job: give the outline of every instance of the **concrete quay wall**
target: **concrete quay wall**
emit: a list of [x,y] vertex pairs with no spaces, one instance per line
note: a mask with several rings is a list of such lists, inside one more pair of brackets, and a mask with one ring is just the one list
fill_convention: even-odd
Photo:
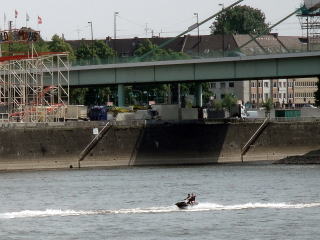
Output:
[[[159,165],[194,164],[241,162],[241,148],[258,128],[260,123],[200,123],[185,123],[141,124],[127,126],[112,125],[102,139],[81,163],[81,167],[101,167],[124,166]],[[0,170],[39,169],[69,168],[78,166],[79,154],[94,137],[91,128],[96,127],[102,129],[103,123],[92,122],[79,124],[35,125],[4,125],[0,127]],[[271,122],[257,139],[243,158],[244,162],[259,161],[273,161],[283,159],[292,156],[305,156],[320,157],[320,122],[301,122],[275,123]]]

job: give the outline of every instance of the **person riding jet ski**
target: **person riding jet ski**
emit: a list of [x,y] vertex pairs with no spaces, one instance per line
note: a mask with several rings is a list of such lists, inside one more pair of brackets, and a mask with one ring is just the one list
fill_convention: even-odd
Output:
[[192,193],[187,202],[187,204],[191,204],[191,205],[195,203],[196,195],[193,193]]
[[187,198],[184,199],[184,201],[179,202],[175,204],[175,205],[181,209],[185,209],[189,207],[191,207],[198,204],[199,203],[195,202],[196,196],[193,192],[192,194],[188,194]]
[[187,202],[189,202],[190,198],[191,198],[191,194],[189,192],[187,196],[184,200]]

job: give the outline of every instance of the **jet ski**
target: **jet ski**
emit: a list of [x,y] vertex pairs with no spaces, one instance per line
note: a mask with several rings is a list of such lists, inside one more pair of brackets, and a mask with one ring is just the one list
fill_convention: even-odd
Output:
[[184,201],[180,202],[178,202],[175,204],[178,208],[182,209],[186,209],[190,207],[192,207],[198,205],[198,204],[197,202],[191,203],[189,203],[189,204]]

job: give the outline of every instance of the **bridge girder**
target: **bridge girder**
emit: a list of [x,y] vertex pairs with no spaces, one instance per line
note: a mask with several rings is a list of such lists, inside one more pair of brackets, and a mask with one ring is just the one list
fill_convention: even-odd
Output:
[[205,82],[228,81],[235,81],[267,79],[294,78],[320,76],[320,52],[311,52],[307,53],[297,53],[257,56],[202,59],[184,60],[157,62],[147,62],[123,64],[115,64],[88,66],[75,66],[70,68],[70,86],[110,85],[123,84],[163,83],[186,82]]

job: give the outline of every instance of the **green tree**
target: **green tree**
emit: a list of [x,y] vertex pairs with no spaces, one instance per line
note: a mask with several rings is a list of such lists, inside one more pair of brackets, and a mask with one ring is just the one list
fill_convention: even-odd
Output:
[[217,111],[223,110],[223,108],[222,101],[216,100],[215,100],[212,105],[213,109]]
[[270,114],[271,110],[273,107],[273,103],[272,99],[268,98],[270,99],[265,100],[267,101],[263,103],[262,106],[263,107],[265,108],[265,113],[266,117],[269,117],[270,119]]
[[133,104],[137,105],[141,104],[145,104],[149,101],[156,101],[157,103],[161,103],[165,101],[166,100],[164,100],[169,90],[169,85],[167,84],[150,84],[146,85],[135,85],[127,87],[126,87],[128,96],[127,99],[129,99],[129,104]]
[[70,102],[71,104],[82,105],[86,105],[90,106],[95,105],[105,105],[110,99],[111,94],[112,96],[112,92],[110,87],[89,87],[87,88],[71,88],[70,91]]
[[315,104],[316,106],[320,106],[320,77],[318,77],[318,81],[317,85],[318,89],[317,90],[314,94],[315,100]]
[[112,49],[103,41],[99,40],[96,41],[94,41],[93,45],[89,45],[85,43],[81,43],[80,48],[76,49],[75,54],[77,59],[80,64],[80,65],[87,64],[94,64],[107,63],[110,61],[108,60],[113,60],[113,57],[116,56],[116,52]]
[[259,9],[253,8],[249,6],[243,5],[245,6],[236,6],[228,10],[221,14],[217,17],[215,22],[210,26],[212,34],[259,34],[265,31],[269,26],[266,22],[266,18],[264,13]]
[[231,112],[231,108],[235,105],[236,105],[237,100],[234,96],[230,94],[226,94],[222,101],[222,106],[225,108],[230,112]]
[[142,56],[148,52],[153,51],[150,55],[145,58],[139,60],[148,61],[171,60],[184,59],[190,58],[185,54],[181,52],[177,52],[173,51],[170,49],[164,49],[160,48],[155,44],[154,44],[148,39],[143,42],[144,43],[139,44],[138,48],[134,51],[134,56],[138,57]]
[[78,60],[81,59],[90,59],[92,56],[92,52],[89,46],[86,44],[81,43],[79,48],[76,49],[75,54],[75,55]]
[[65,40],[57,35],[55,35],[52,37],[52,41],[49,42],[48,47],[49,51],[56,52],[68,52],[69,54],[70,59],[74,59],[74,51],[70,44],[64,41]]
[[86,105],[85,98],[86,95],[88,91],[88,88],[70,88],[70,104],[81,105]]
[[40,40],[34,43],[35,50],[38,52],[45,52],[49,51],[49,47],[47,42],[42,39],[40,39]]
[[87,105],[105,105],[108,100],[109,102],[109,98],[112,93],[111,89],[108,87],[91,87],[85,92],[84,97],[84,104]]
[[30,54],[34,49],[37,53],[42,52],[47,52],[48,50],[48,44],[43,40],[41,39],[36,42],[19,42],[8,44],[3,44],[1,45],[1,49],[4,57],[10,55],[9,50],[9,45],[10,47],[11,56],[13,53],[21,55],[26,54]]
[[81,43],[80,47],[76,49],[75,54],[75,56],[77,60],[77,64],[84,65],[89,65],[92,59],[92,51],[87,44],[85,44]]
[[[210,89],[210,83],[206,82],[202,82],[204,83],[201,83],[202,87],[202,95],[203,101],[204,103],[208,103],[212,95],[212,91]],[[196,90],[196,83],[181,83],[181,90],[182,94],[194,94],[195,96]]]
[[95,55],[101,59],[106,59],[110,57],[116,56],[116,52],[105,43],[104,41],[100,40],[99,41],[95,41],[93,47],[94,45],[94,51]]

